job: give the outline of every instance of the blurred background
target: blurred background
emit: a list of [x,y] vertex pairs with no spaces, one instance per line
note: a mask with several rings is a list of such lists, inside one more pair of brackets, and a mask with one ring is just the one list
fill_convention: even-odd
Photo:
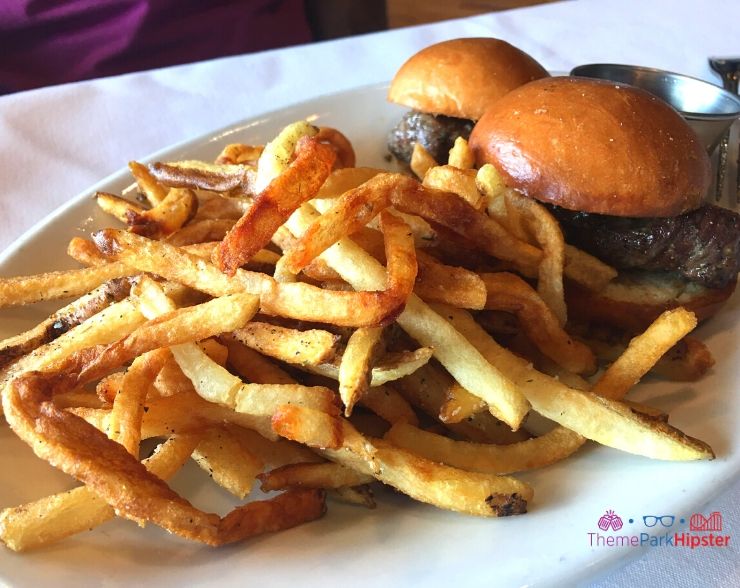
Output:
[[215,58],[420,24],[542,3],[548,0],[168,0],[10,0],[0,3],[0,94]]

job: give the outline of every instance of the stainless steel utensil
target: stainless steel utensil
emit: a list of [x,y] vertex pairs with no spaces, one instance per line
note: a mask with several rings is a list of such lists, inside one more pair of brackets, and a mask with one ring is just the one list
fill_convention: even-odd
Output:
[[[709,58],[710,67],[723,79],[723,88],[738,95],[738,83],[740,76],[740,58]],[[720,200],[724,186],[730,130],[729,129],[724,133],[719,146],[716,192],[716,200]],[[740,204],[740,155],[739,153],[737,164],[737,170],[735,182],[735,205]]]
[[571,71],[571,75],[609,80],[628,84],[639,87],[663,99],[681,113],[703,142],[709,153],[713,152],[727,130],[740,115],[740,98],[733,94],[708,82],[680,74],[646,67],[617,64],[589,64],[576,67]]

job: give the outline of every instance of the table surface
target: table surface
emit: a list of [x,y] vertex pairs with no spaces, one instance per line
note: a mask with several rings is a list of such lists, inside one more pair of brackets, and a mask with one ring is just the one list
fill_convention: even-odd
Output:
[[[556,3],[332,41],[42,89],[0,97],[0,160],[4,179],[0,191],[0,251],[4,249],[45,215],[132,159],[242,119],[326,93],[389,80],[407,57],[430,43],[461,36],[492,36],[502,38],[530,53],[551,71],[569,71],[574,65],[596,62],[633,63],[681,72],[717,83],[706,57],[739,55],[740,1],[713,0],[700,3],[687,0],[586,0]],[[594,581],[593,586],[727,586],[740,584],[738,536],[730,548],[686,550],[650,549],[628,564]],[[722,511],[728,533],[740,527],[740,483],[736,483],[729,491],[713,499],[705,511]]]

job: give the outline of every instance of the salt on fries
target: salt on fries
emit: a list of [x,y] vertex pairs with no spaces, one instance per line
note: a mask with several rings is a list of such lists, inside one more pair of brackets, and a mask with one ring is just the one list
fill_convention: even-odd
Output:
[[[421,501],[460,513],[500,517],[527,512],[534,489],[507,474],[555,463],[576,452],[588,440],[650,458],[672,460],[712,459],[712,448],[668,425],[664,413],[623,399],[632,386],[651,369],[682,379],[696,379],[712,364],[711,356],[699,341],[684,338],[697,324],[693,315],[682,309],[667,312],[632,342],[590,345],[590,329],[571,330],[563,297],[564,279],[598,291],[616,275],[612,268],[564,243],[558,225],[544,208],[508,190],[490,165],[476,171],[467,142],[456,140],[447,165],[439,165],[417,145],[411,167],[423,183],[407,175],[355,167],[352,146],[340,132],[299,122],[289,126],[266,146],[229,144],[214,162],[184,161],[129,165],[148,207],[105,192],[97,195],[97,205],[127,226],[96,231],[91,241],[75,237],[67,252],[85,268],[0,280],[0,305],[11,306],[81,296],[30,330],[0,343],[2,405],[8,425],[42,458],[85,484],[77,489],[0,512],[0,540],[17,552],[38,547],[96,526],[116,516],[156,525],[181,536],[215,546],[294,526],[323,516],[326,497],[374,508],[371,486],[377,480]],[[282,491],[276,498],[248,501],[223,517],[196,509],[164,483],[191,457],[219,485],[242,501],[259,482],[263,491]],[[554,422],[551,431],[535,437],[522,426],[531,410]],[[156,438],[160,444],[150,458],[138,461],[140,442]],[[592,383],[577,374],[592,376],[600,358],[614,363]],[[502,311],[515,329],[497,331]],[[420,429],[419,411],[439,422]]]

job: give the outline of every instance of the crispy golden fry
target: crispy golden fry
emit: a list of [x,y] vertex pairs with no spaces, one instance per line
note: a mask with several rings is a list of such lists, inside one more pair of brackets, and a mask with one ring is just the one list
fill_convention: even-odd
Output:
[[479,190],[487,200],[486,206],[489,215],[496,219],[501,224],[506,224],[506,213],[504,197],[504,193],[507,189],[505,182],[494,166],[490,164],[485,164],[477,171],[476,178],[476,184]]
[[268,244],[273,234],[302,203],[314,197],[328,176],[334,161],[335,155],[332,149],[312,139],[305,138],[298,142],[296,148],[296,157],[287,169],[273,180],[256,198],[253,205],[228,233],[217,250],[215,258],[219,268],[230,275],[234,274],[237,268],[246,263],[258,251]]
[[[450,389],[458,385],[446,372],[432,364],[427,364],[412,374],[396,382],[394,386],[413,407],[423,412],[434,419],[438,419],[449,396]],[[472,414],[465,420],[457,423],[443,422],[444,427],[462,438],[484,443],[509,444],[525,440],[530,437],[529,433],[523,428],[513,432],[506,424],[492,416],[489,411]]]
[[565,303],[563,283],[563,274],[565,262],[564,243],[563,235],[558,222],[541,204],[530,198],[521,195],[512,189],[505,194],[506,202],[517,209],[524,218],[528,229],[541,249],[543,254],[538,270],[537,290],[543,300],[556,316],[561,326],[565,325],[567,318],[567,311]]
[[[432,358],[433,350],[427,347],[423,347],[413,351],[388,353],[372,367],[370,377],[370,386],[379,386],[406,376],[415,371],[428,362]],[[335,380],[339,380],[339,366],[342,358],[339,354],[332,363],[327,363],[313,366],[305,365],[300,367],[306,371],[324,376]]]
[[322,186],[316,196],[318,198],[334,198],[340,196],[349,190],[357,187],[366,182],[375,176],[382,173],[387,173],[386,170],[374,168],[362,167],[339,168],[333,171]]
[[251,164],[256,163],[264,150],[264,146],[260,146],[240,144],[230,144],[223,148],[221,152],[214,162],[217,164],[242,164],[246,163]]
[[426,187],[453,193],[465,200],[474,208],[479,211],[485,209],[485,200],[483,196],[479,191],[476,184],[476,171],[472,169],[461,169],[450,164],[451,165],[442,165],[430,168],[423,177],[423,185]]
[[424,302],[440,302],[461,308],[476,309],[481,309],[485,307],[487,293],[485,284],[479,275],[467,269],[443,264],[431,256],[421,251],[417,251],[418,273],[414,291]]
[[131,274],[130,270],[119,264],[110,264],[102,266],[70,270],[57,271],[34,275],[0,279],[0,308],[30,304],[50,300],[78,297],[92,291],[103,283]]
[[415,143],[414,145],[410,162],[410,168],[415,175],[420,179],[422,179],[430,168],[438,166],[438,164],[432,155],[419,143]]
[[239,438],[242,443],[264,463],[266,467],[275,468],[290,464],[303,463],[320,463],[326,461],[312,450],[302,445],[280,438],[269,440],[253,430],[239,426],[229,424],[227,427],[233,435]]
[[473,395],[464,388],[455,382],[446,391],[447,397],[444,403],[440,408],[439,413],[439,419],[444,423],[458,423],[486,410],[486,405],[481,399]]
[[258,474],[263,470],[264,464],[230,429],[224,426],[217,426],[205,431],[193,453],[193,458],[203,470],[207,472],[217,484],[238,498],[243,499],[250,493]]
[[17,358],[30,352],[42,345],[52,341],[70,329],[80,324],[113,303],[121,300],[127,296],[131,285],[130,280],[126,278],[115,278],[104,283],[97,288],[54,313],[33,328],[23,333],[8,338],[0,342],[0,368]]
[[567,277],[591,290],[598,292],[607,286],[617,275],[617,270],[589,254],[573,246],[566,244],[564,252],[565,254],[565,263],[564,272]]
[[201,198],[197,213],[191,222],[202,221],[206,220],[219,221],[230,220],[232,225],[247,212],[254,202],[253,198],[242,196],[225,196],[221,194],[214,193],[212,197],[208,198]]
[[378,174],[363,184],[345,193],[333,202],[333,206],[312,224],[284,255],[281,265],[289,272],[296,274],[321,253],[342,238],[351,234],[365,225],[389,205],[392,192],[403,190],[416,191],[417,183],[402,174]]
[[250,292],[260,296],[262,310],[267,313],[314,322],[326,322],[344,326],[373,326],[388,322],[396,316],[414,285],[416,263],[411,265],[414,247],[399,221],[389,225],[388,244],[392,254],[388,256],[391,278],[385,291],[349,292],[328,291],[303,283],[278,284],[271,277],[264,274],[238,269],[233,277],[223,274],[214,266],[182,249],[113,229],[98,231],[93,237],[99,249],[106,257],[120,261],[140,271],[147,271],[215,296],[240,292]]
[[144,195],[151,206],[155,207],[166,198],[168,194],[168,190],[158,183],[156,179],[151,174],[146,166],[136,161],[131,161],[128,166],[131,173],[135,179],[140,193]]
[[369,388],[365,394],[360,398],[359,403],[389,423],[393,423],[401,421],[410,423],[414,425],[418,424],[418,419],[416,414],[410,405],[394,388],[387,386],[376,386]]
[[228,219],[206,219],[191,223],[173,233],[167,237],[167,242],[175,246],[180,246],[213,241],[220,241],[233,226],[235,221]]
[[8,422],[15,432],[32,447],[38,456],[80,480],[116,509],[117,514],[141,523],[150,521],[178,535],[212,545],[219,545],[262,533],[289,527],[321,516],[324,511],[324,495],[314,492],[290,492],[270,501],[254,502],[237,509],[223,518],[196,509],[174,492],[160,479],[150,473],[120,445],[110,440],[79,417],[55,407],[49,400],[53,392],[49,380],[55,378],[54,374],[44,375],[32,373],[17,379],[3,388],[3,405]]
[[94,197],[96,202],[100,209],[114,217],[121,222],[128,225],[132,224],[132,220],[138,216],[145,213],[146,209],[139,205],[116,195],[105,192],[97,192]]
[[593,387],[592,391],[606,398],[617,399],[623,398],[630,388],[636,384],[668,350],[696,327],[697,323],[696,315],[680,307],[676,309],[666,311],[662,314],[641,334],[632,339],[624,353],[605,371]]
[[[506,516],[526,512],[527,503],[532,497],[532,490],[527,485],[512,478],[467,472],[426,460],[381,440],[372,440],[361,435],[346,420],[313,410],[287,405],[278,410],[273,419],[273,428],[281,435],[319,449],[330,460],[375,478],[384,483],[392,486],[415,499],[446,509],[479,516]],[[316,431],[324,431],[327,427],[338,430],[339,446],[334,449],[324,444],[325,436]]]
[[172,233],[180,228],[196,214],[198,203],[195,193],[188,189],[171,188],[164,199],[151,209],[147,210],[125,199],[109,194],[100,192],[96,194],[96,201],[101,208],[129,226],[132,232],[151,237],[161,237]]
[[158,162],[149,165],[148,168],[152,176],[163,185],[175,188],[181,188],[209,190],[217,192],[227,192],[233,190],[246,194],[256,194],[255,186],[257,174],[255,169],[246,165],[211,164],[199,161],[179,161],[181,162],[163,163]]
[[257,352],[244,345],[231,334],[225,334],[219,338],[226,346],[228,350],[228,362],[241,377],[250,382],[265,384],[292,384],[296,381],[279,367]]
[[264,354],[289,363],[298,364],[316,365],[331,359],[336,352],[339,336],[320,329],[298,330],[262,322],[253,321],[233,333],[234,337],[243,344]]
[[[398,324],[420,343],[434,349],[435,356],[459,382],[472,392],[484,399],[499,418],[514,428],[518,428],[528,409],[528,404],[519,391],[514,388],[513,384],[488,362],[470,345],[466,339],[416,296],[412,294],[407,301],[406,308],[397,320]],[[337,246],[326,251],[321,255],[345,280],[356,288],[375,288],[383,286],[385,272],[377,261],[351,241],[344,238]],[[300,234],[311,222],[310,210],[304,207],[299,215],[292,215],[288,227]]]
[[678,430],[663,423],[652,421],[634,413],[624,405],[588,392],[576,390],[534,369],[531,364],[498,345],[465,311],[448,307],[444,314],[489,361],[493,362],[514,381],[538,413],[596,442],[628,452],[656,459],[681,460],[714,459],[714,453],[706,443],[690,437]]
[[52,342],[42,345],[27,355],[19,358],[17,362],[8,368],[5,379],[7,380],[25,371],[38,370],[42,369],[57,362],[62,362],[72,355],[92,346],[109,344],[128,334],[144,323],[145,318],[129,298],[109,306],[60,336]]
[[[668,350],[652,368],[651,372],[671,381],[696,381],[705,375],[715,362],[709,349],[700,341],[692,337],[685,337],[669,350]],[[608,334],[601,338],[599,334],[585,335],[579,329],[576,334],[585,341],[595,352],[600,361],[613,362],[623,353],[629,343],[629,339],[619,335]]]
[[314,136],[319,142],[330,145],[334,150],[336,154],[336,160],[335,167],[342,168],[353,168],[356,161],[355,153],[351,143],[345,135],[336,129],[329,127],[319,127],[318,133]]
[[359,486],[337,488],[327,491],[328,497],[347,504],[362,506],[369,509],[373,509],[377,507],[371,488],[367,485],[361,485]]
[[568,370],[577,373],[592,373],[596,368],[596,359],[590,349],[582,343],[571,338],[561,326],[553,312],[526,282],[514,274],[503,272],[492,274],[481,274],[489,295],[486,302],[487,309],[511,312],[515,314],[528,338],[546,355]]
[[484,213],[477,210],[461,197],[451,193],[424,187],[422,194],[412,197],[403,192],[393,195],[392,204],[401,211],[417,215],[446,227],[470,240],[483,251],[497,258],[511,263],[520,271],[526,275],[535,275],[543,253],[535,247],[514,237],[494,220]]
[[265,190],[270,183],[287,170],[290,166],[291,158],[297,150],[298,143],[302,140],[315,137],[320,130],[306,121],[296,121],[283,128],[273,140],[266,144],[258,162],[256,187],[258,192]]
[[[0,512],[0,538],[7,547],[15,551],[25,551],[47,545],[75,534],[92,529],[115,517],[114,509],[101,498],[92,493],[85,485],[70,491],[46,497],[17,507],[7,508]],[[173,435],[156,448],[152,456],[144,460],[145,467],[159,478],[166,480],[173,476],[185,463],[198,443],[198,435]]]
[[286,465],[258,476],[261,483],[262,492],[287,489],[297,487],[324,489],[331,489],[368,484],[374,481],[373,477],[335,463],[329,462],[325,463],[303,463]]
[[448,165],[465,170],[473,168],[475,161],[474,154],[470,148],[467,140],[462,137],[457,137],[449,153],[448,161]]
[[345,407],[345,416],[350,416],[353,408],[357,402],[367,391],[370,385],[371,377],[371,367],[382,346],[382,337],[383,329],[379,327],[357,329],[350,337],[339,364],[337,377],[339,384],[339,395]]
[[141,423],[144,411],[144,403],[150,382],[161,367],[167,355],[163,350],[155,350],[144,354],[136,358],[123,377],[119,388],[113,400],[113,405],[107,420],[107,427],[106,434],[125,448],[133,455],[138,455],[141,438]]
[[497,445],[458,441],[417,428],[407,423],[400,422],[393,425],[384,438],[393,444],[412,452],[431,461],[445,464],[465,470],[491,474],[504,474],[543,467],[564,459],[572,454],[585,443],[585,438],[562,427],[556,427],[544,435],[524,441],[507,445]]

